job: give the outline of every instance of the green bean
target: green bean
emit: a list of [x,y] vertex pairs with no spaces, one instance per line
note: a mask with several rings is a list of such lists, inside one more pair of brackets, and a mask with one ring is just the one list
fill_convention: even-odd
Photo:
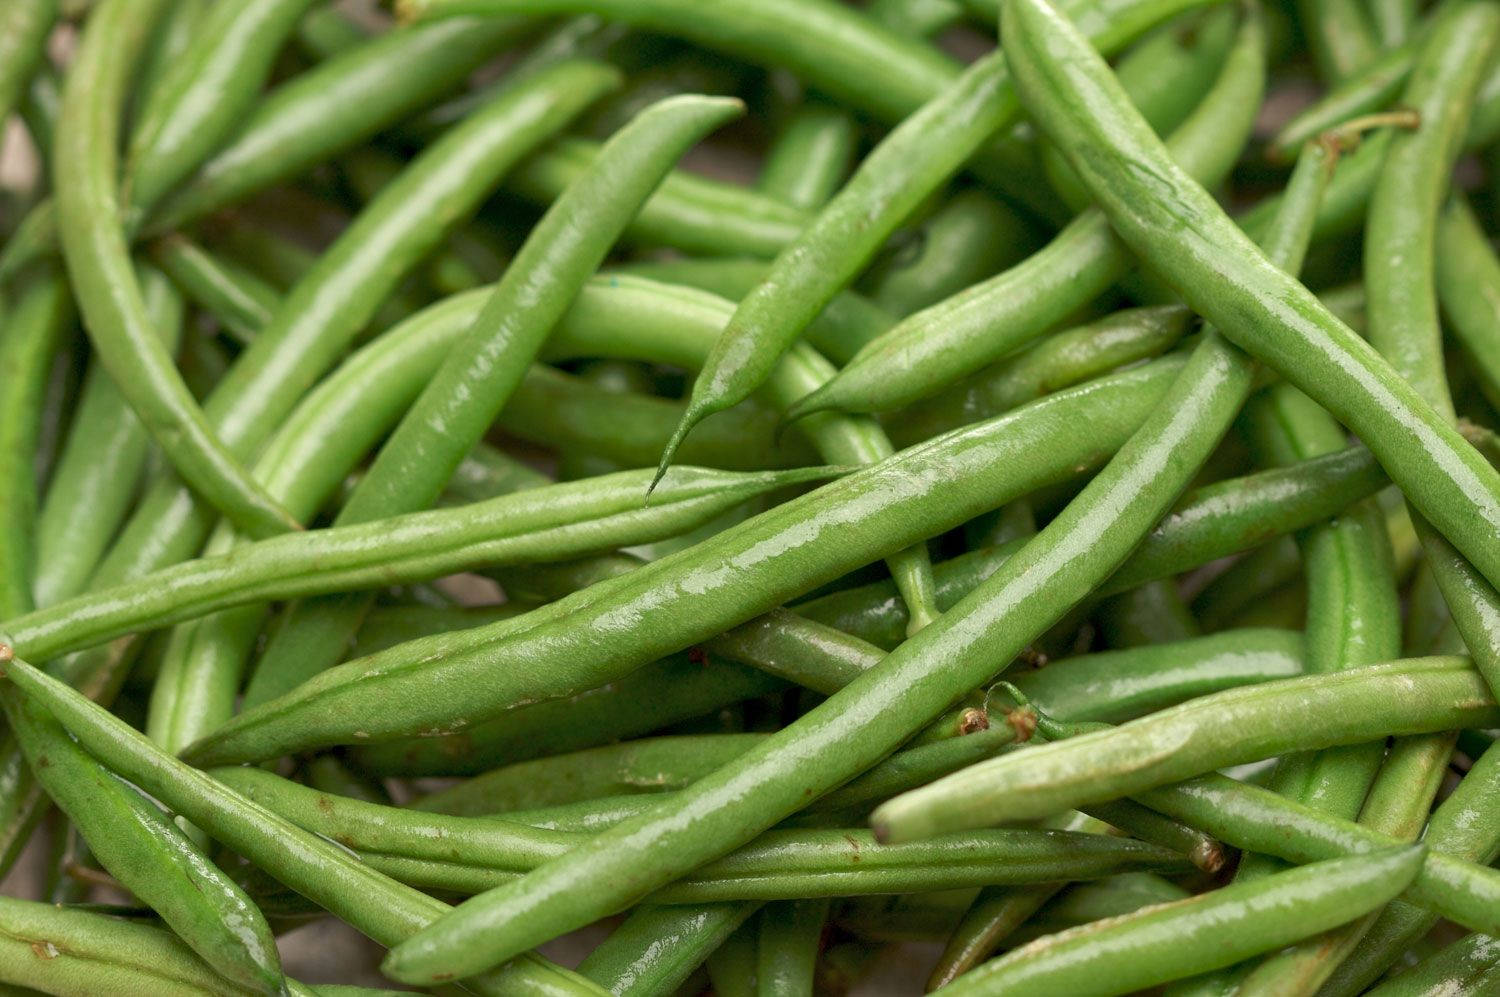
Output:
[[45,41],[58,15],[57,0],[20,0],[7,5],[0,23],[0,69],[0,119],[8,118],[12,110],[19,104],[31,78],[45,60]]
[[295,38],[297,45],[313,58],[322,61],[344,53],[367,39],[369,33],[363,25],[338,8],[320,7],[308,11],[297,24]]
[[50,175],[50,162],[52,155],[55,127],[61,102],[61,79],[55,68],[45,60],[36,68],[30,83],[20,101],[19,112],[29,135],[41,158],[46,175]]
[[858,137],[855,122],[837,108],[815,102],[810,102],[792,112],[768,153],[757,183],[761,191],[803,210],[816,209],[825,203],[843,183],[855,150]]
[[461,816],[475,816],[576,802],[597,797],[633,793],[654,793],[680,789],[740,755],[764,738],[755,733],[648,738],[515,764],[486,773],[421,799],[414,805],[418,810]]
[[[1160,136],[1169,134],[1187,119],[1200,99],[1210,90],[1233,41],[1237,12],[1233,7],[1224,7],[1204,16],[1192,11],[1162,26],[1123,54],[1115,65],[1115,73],[1132,102]],[[1040,156],[1050,184],[1074,211],[1086,210],[1092,202],[1067,163],[1050,143],[1041,142]]]
[[579,972],[619,997],[675,992],[715,949],[755,912],[759,905],[753,901],[695,906],[644,906],[637,909],[581,962]]
[[[40,509],[36,530],[37,553],[34,592],[37,604],[46,607],[82,591],[121,522],[127,517],[146,463],[150,444],[146,434],[104,370],[96,365],[87,372],[68,436],[58,459]],[[183,329],[183,303],[158,271],[143,266],[139,275],[151,324],[167,348],[174,351]]]
[[451,607],[436,607],[424,605],[376,606],[365,619],[358,634],[354,653],[358,656],[380,650],[421,637],[478,626],[519,615],[531,608],[526,604],[506,603],[498,605]]
[[238,997],[247,991],[218,974],[170,932],[150,925],[69,907],[5,897],[0,899],[0,979],[10,984],[35,988],[41,992],[79,997],[103,992],[160,994],[164,997]]
[[[480,668],[492,706],[470,713],[474,722],[500,713],[514,701],[566,695],[599,685],[659,657],[720,632],[887,552],[958,524],[1008,498],[1092,465],[1129,433],[1180,365],[1165,360],[1072,391],[1060,393],[986,424],[959,431],[927,447],[910,450],[846,477],[847,486],[833,485],[781,505],[702,544],[565,599],[546,611],[547,618],[589,605],[591,614],[609,600],[655,599],[655,584],[680,588],[671,580],[733,560],[740,567],[733,582],[708,583],[698,596],[689,593],[670,625],[632,632],[628,647],[611,634],[587,657],[576,649],[532,675],[546,686],[517,696],[495,686],[491,667],[463,654],[404,676],[405,667],[389,674],[400,683],[438,681],[444,689],[459,668]],[[270,723],[280,731],[249,750],[281,753],[280,738],[339,739],[335,727],[316,731],[296,718],[303,706],[344,697],[348,678],[395,663],[395,653],[336,668],[304,685],[289,698],[248,711],[200,746],[204,759],[240,760],[252,740],[230,749],[237,728]],[[378,710],[363,716],[357,728],[387,737],[416,732],[432,725],[404,707],[405,718],[392,718],[384,692]],[[925,475],[934,473],[949,481],[957,473],[971,474],[974,490],[929,489]],[[550,641],[549,633],[582,624],[582,611],[563,624],[545,624],[519,639]],[[813,521],[824,522],[813,542],[787,548],[789,536],[806,537]],[[422,708],[451,719],[450,707],[431,700]],[[1026,462],[1015,462],[1009,453],[1030,454]],[[860,510],[854,523],[846,507],[853,504]],[[405,704],[421,703],[421,698],[403,694]],[[375,723],[383,715],[401,723]],[[354,716],[343,707],[332,712]]]
[[[657,191],[644,203],[623,234],[626,240],[640,244],[668,246],[688,253],[733,256],[773,257],[795,239],[808,220],[804,211],[757,192],[681,170],[668,172]],[[542,205],[549,205],[591,166],[600,149],[596,142],[565,136],[520,164],[506,186],[529,200]]]
[[1097,621],[1106,643],[1111,647],[1128,648],[1177,642],[1201,635],[1200,627],[1180,595],[1175,580],[1164,579],[1151,582],[1110,598],[1101,604]]
[[[663,455],[661,468],[669,465],[675,447],[696,422],[745,398],[766,379],[778,358],[792,345],[826,303],[855,277],[893,230],[991,135],[1014,120],[1017,110],[1003,56],[996,53],[981,60],[892,131],[862,162],[854,175],[802,234],[779,255],[765,281],[743,299],[701,370],[690,395],[688,412]],[[1085,8],[1094,40],[1107,50],[1117,48],[1142,27],[1119,16],[1105,17]]]
[[[1500,577],[1500,566],[1477,540],[1476,521],[1500,524],[1500,477],[1389,365],[1294,280],[1273,269],[1201,188],[1184,175],[1111,84],[1105,64],[1090,53],[1077,32],[1043,5],[1025,0],[1005,11],[1017,29],[1005,35],[1028,105],[1068,156],[1122,235],[1154,268],[1176,284],[1190,305],[1313,397],[1368,444],[1415,506],[1488,577]],[[1132,162],[1149,162],[1164,181],[1146,191],[1132,176],[1117,175],[1127,151]],[[1066,108],[1049,98],[1061,92],[1078,95]],[[1064,68],[1062,52],[1081,54],[1067,57],[1065,79],[1050,75]]]
[[157,22],[135,72],[133,88],[126,105],[126,118],[132,125],[140,119],[145,109],[151,102],[160,98],[163,81],[180,61],[190,45],[193,35],[209,8],[208,0],[188,0],[182,3],[175,3]]
[[1193,697],[1243,685],[1294,677],[1302,672],[1302,637],[1294,632],[1268,630],[1236,630],[1167,644],[1094,653],[1051,663],[1041,670],[1016,677],[1015,684],[1029,697],[1058,719],[1115,722],[1140,717]]
[[1500,974],[1496,967],[1500,960],[1500,942],[1487,935],[1471,934],[1448,945],[1437,953],[1369,991],[1372,997],[1435,997],[1447,993],[1493,995],[1500,987]]
[[37,564],[36,554],[37,464],[40,426],[48,382],[70,310],[64,281],[49,269],[33,273],[0,318],[0,369],[5,371],[9,387],[0,398],[0,617],[11,617],[31,609]]
[[[1282,873],[1257,883],[1231,886],[1195,897],[1046,937],[964,975],[943,989],[949,993],[1065,992],[1075,994],[1121,994],[1224,965],[1276,948],[1345,922],[1393,897],[1409,883],[1421,864],[1423,848],[1413,846],[1352,858],[1334,859]],[[1297,917],[1266,917],[1267,912],[1295,909]]]
[[954,0],[873,0],[868,9],[869,16],[895,31],[914,36],[932,36],[963,16],[962,7]]
[[[1228,626],[1243,612],[1265,598],[1302,581],[1305,574],[1301,550],[1291,537],[1283,536],[1249,553],[1204,587],[1192,600],[1192,610],[1208,629],[1215,630]],[[1374,559],[1379,547],[1364,551],[1355,550],[1367,564],[1374,564],[1380,574],[1389,574],[1389,567]],[[1382,618],[1382,625],[1389,631],[1390,619]],[[1392,656],[1392,652],[1384,655],[1385,660]]]
[[1441,362],[1442,352],[1433,269],[1437,221],[1453,165],[1459,153],[1472,102],[1500,28],[1500,11],[1483,4],[1457,6],[1440,17],[1417,54],[1403,99],[1421,116],[1419,128],[1394,137],[1370,204],[1364,276],[1369,312],[1369,340],[1425,400],[1451,421],[1454,417]]
[[272,287],[253,274],[226,260],[217,257],[198,244],[182,236],[174,235],[156,241],[151,248],[151,258],[194,303],[208,312],[240,343],[247,345],[265,324],[269,323],[280,297]]
[[[1404,738],[1396,741],[1373,783],[1367,782],[1370,791],[1359,814],[1361,823],[1404,842],[1417,841],[1446,771],[1456,737],[1450,732],[1438,734]],[[1314,991],[1359,944],[1379,914],[1375,912],[1319,938],[1309,939],[1265,959],[1240,985],[1245,994]]]
[[[904,316],[932,304],[1018,261],[1035,243],[1029,224],[1013,209],[996,197],[976,189],[963,189],[943,204],[918,228],[915,247],[899,249],[893,260],[877,262],[862,280],[869,289],[872,300],[895,315]],[[816,319],[806,335],[816,345],[812,332],[818,323]]]
[[[388,944],[438,916],[447,906],[376,873],[337,846],[304,831],[162,751],[129,726],[95,705],[80,693],[15,658],[4,665],[5,676],[56,717],[91,755],[109,757],[111,768],[237,852],[274,873],[277,879],[381,943]],[[599,993],[603,992],[576,975],[530,953],[481,978],[471,978],[467,984],[484,993],[510,993],[520,986],[552,987],[543,993]]]
[[608,685],[569,697],[524,707],[455,735],[395,741],[358,748],[353,757],[362,769],[388,775],[476,775],[502,765],[583,749],[619,738],[638,737],[668,725],[698,717],[737,702],[783,689],[782,683],[763,672],[709,656],[707,661],[694,660],[697,655],[671,655]]
[[1398,45],[1410,35],[1417,19],[1418,5],[1410,0],[1370,0],[1369,11],[1375,35],[1379,44],[1385,47]]
[[103,868],[162,917],[172,930],[219,973],[254,992],[274,994],[282,991],[281,968],[270,929],[250,899],[210,861],[156,806],[108,771],[77,745],[52,717],[23,697],[6,697],[5,714],[42,786],[79,830]]
[[[1476,817],[1494,804],[1500,773],[1500,753],[1486,752],[1474,765],[1450,795],[1432,814],[1424,839],[1436,854],[1488,864],[1500,853],[1500,841],[1489,824]],[[1375,980],[1399,954],[1432,929],[1437,917],[1405,900],[1394,903],[1381,913],[1358,949],[1335,972],[1326,985],[1327,992],[1334,994],[1351,994],[1362,990]]]
[[[893,841],[951,828],[984,826],[1001,816],[1008,821],[1043,815],[1077,804],[1116,798],[1228,765],[1274,756],[1289,750],[1305,750],[1367,741],[1393,734],[1417,734],[1480,724],[1496,708],[1466,659],[1448,657],[1407,660],[1276,681],[1204,696],[1115,728],[986,762],[892,801],[878,809],[873,819]],[[1331,720],[1324,704],[1336,700],[1361,704]]]
[[436,510],[370,523],[278,538],[238,547],[224,554],[183,563],[113,588],[102,589],[5,621],[11,644],[43,658],[83,648],[125,633],[198,617],[230,606],[426,579],[513,557],[566,557],[681,532],[765,491],[829,476],[827,468],[745,475],[686,468],[654,507],[643,510],[629,489],[644,486],[650,475],[637,471],[552,486],[453,509]]
[[919,442],[955,427],[994,416],[1040,396],[1168,351],[1187,333],[1194,317],[1180,305],[1162,305],[1122,310],[1074,328],[1050,334],[1037,343],[987,369],[960,380],[943,393],[925,399],[901,411],[890,426],[894,441],[904,445]]
[[161,8],[160,0],[111,0],[93,15],[66,83],[60,120],[55,182],[58,193],[58,227],[69,272],[96,355],[148,431],[162,444],[174,467],[195,491],[253,536],[272,535],[298,525],[259,486],[219,438],[173,367],[172,359],[150,327],[140,287],[131,268],[115,190],[119,116],[133,58]]
[[[1104,213],[1092,208],[1078,216],[1044,248],[1008,270],[907,318],[866,348],[826,388],[804,400],[789,416],[831,408],[859,411],[881,411],[910,404],[1026,345],[1114,283],[1134,263],[1128,249],[1112,232]],[[1172,154],[1193,175],[1214,182],[1226,173],[1249,131],[1264,86],[1265,38],[1258,16],[1246,16],[1217,81],[1192,114],[1172,135]]]
[[280,0],[244,8],[213,6],[193,29],[189,48],[171,65],[141,112],[130,142],[125,183],[128,194],[126,218],[147,212],[216,149],[253,104],[282,45],[312,0]]
[[[689,96],[669,99],[642,113],[603,148],[593,168],[567,191],[535,228],[470,328],[455,346],[380,451],[371,468],[340,511],[335,524],[354,524],[427,507],[436,499],[462,457],[477,443],[517,386],[526,368],[590,274],[598,267],[630,217],[686,149],[744,109],[738,100]],[[260,670],[273,690],[285,691],[337,662],[369,604],[367,595],[343,596],[292,608],[263,653]],[[576,224],[585,213],[593,220],[589,227]]]
[[[509,434],[566,455],[584,455],[604,459],[621,468],[653,465],[685,408],[682,404],[653,396],[611,392],[557,369],[539,365],[528,371],[496,423]],[[702,437],[688,441],[683,458],[707,466],[744,470],[798,466],[817,461],[817,454],[797,436],[776,442],[776,413],[759,404],[748,404],[721,413],[705,423]]]
[[1459,196],[1449,201],[1438,223],[1436,249],[1436,284],[1443,312],[1449,320],[1449,327],[1463,346],[1472,370],[1487,398],[1500,400],[1500,364],[1493,349],[1500,340],[1500,323],[1496,322],[1493,302],[1500,299],[1500,262],[1471,211]]
[[[1299,529],[1326,520],[1383,486],[1385,481],[1367,450],[1353,448],[1331,455],[1313,458],[1296,466],[1256,472],[1239,479],[1231,479],[1193,491],[1155,527],[1124,565],[1100,589],[1101,594],[1123,591],[1150,580],[1163,578],[1248,548],[1274,531]],[[797,612],[891,650],[899,642],[905,626],[904,607],[892,599],[889,583],[877,583],[811,600],[795,607]],[[937,565],[938,605],[946,610],[987,578],[1014,552],[1015,544],[977,550]]]
[[443,24],[423,25],[382,34],[277,88],[255,108],[230,142],[214,154],[187,183],[164,201],[147,229],[154,234],[176,228],[289,177],[356,144],[457,86],[473,69],[530,29],[527,23],[511,19],[458,19]]
[[814,971],[829,910],[829,901],[825,898],[776,902],[765,906],[760,912],[757,969],[757,993],[762,997],[793,997],[811,992],[814,985]]
[[[738,301],[764,279],[768,265],[759,261],[736,259],[677,259],[662,261],[632,261],[613,269],[667,283],[681,284],[710,292],[732,301]],[[861,295],[846,291],[836,296],[809,326],[805,336],[807,342],[836,364],[844,363],[862,346],[888,328],[894,320],[891,315]]]

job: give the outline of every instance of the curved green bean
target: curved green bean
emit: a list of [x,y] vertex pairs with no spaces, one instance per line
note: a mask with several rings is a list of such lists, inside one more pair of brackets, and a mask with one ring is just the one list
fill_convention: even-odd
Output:
[[45,60],[45,41],[58,15],[58,0],[20,0],[7,5],[0,17],[0,119],[6,119],[19,103],[33,75]]
[[64,256],[85,323],[98,358],[145,427],[161,445],[176,470],[196,492],[253,536],[265,536],[297,528],[297,523],[264,492],[218,436],[173,366],[172,358],[151,329],[142,294],[131,266],[116,191],[117,141],[124,94],[135,55],[162,7],[159,0],[110,0],[92,15],[64,89],[54,181],[58,193],[57,220]]
[[[103,368],[92,364],[85,378],[68,437],[59,455],[40,508],[35,532],[37,552],[33,591],[37,605],[47,606],[80,593],[88,582],[120,524],[126,519],[148,459],[150,440]],[[183,302],[158,271],[143,266],[139,278],[151,324],[167,348],[174,351],[184,329]]]

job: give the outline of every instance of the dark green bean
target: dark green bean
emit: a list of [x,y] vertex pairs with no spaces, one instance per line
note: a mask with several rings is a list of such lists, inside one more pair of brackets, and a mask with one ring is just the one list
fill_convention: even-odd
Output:
[[829,901],[825,898],[774,902],[762,908],[759,918],[758,954],[756,976],[758,997],[795,997],[811,992],[814,986],[814,971],[829,910]]
[[270,320],[280,301],[274,288],[238,265],[217,257],[198,244],[182,236],[174,235],[156,241],[151,248],[151,258],[194,303],[208,312],[239,342],[246,345]]
[[1438,952],[1368,991],[1373,997],[1437,997],[1441,994],[1453,993],[1491,995],[1500,990],[1500,942],[1487,935],[1471,934],[1448,945]]
[[1454,196],[1443,211],[1437,230],[1435,278],[1443,312],[1449,320],[1449,327],[1463,346],[1472,370],[1487,398],[1500,401],[1500,359],[1495,351],[1500,347],[1500,324],[1495,317],[1495,302],[1500,301],[1500,262],[1472,212],[1459,196]]

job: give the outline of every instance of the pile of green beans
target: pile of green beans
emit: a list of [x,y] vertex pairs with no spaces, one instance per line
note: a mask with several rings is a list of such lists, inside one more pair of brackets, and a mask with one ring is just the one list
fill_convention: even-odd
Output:
[[[1500,0],[393,0],[375,15],[343,0],[3,0],[0,10],[0,798],[0,991],[67,995],[435,993],[767,997],[902,993],[1319,997],[1500,994],[1500,174]],[[298,928],[328,918],[369,939],[306,946]]]

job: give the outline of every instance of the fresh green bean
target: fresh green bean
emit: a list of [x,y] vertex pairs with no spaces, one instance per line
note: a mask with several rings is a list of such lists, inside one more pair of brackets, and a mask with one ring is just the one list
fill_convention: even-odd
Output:
[[75,908],[6,897],[0,898],[0,981],[46,993],[82,997],[103,992],[160,994],[164,997],[241,997],[245,989],[228,981],[167,930],[121,917],[112,917]]
[[1500,961],[1500,942],[1487,935],[1471,934],[1448,945],[1437,953],[1370,990],[1371,997],[1437,997],[1442,994],[1493,995],[1500,987],[1500,972],[1496,969]]
[[[744,109],[738,100],[687,96],[666,100],[647,110],[606,144],[591,171],[573,185],[536,226],[463,338],[458,342],[381,449],[369,471],[339,513],[335,524],[361,523],[429,506],[437,498],[456,466],[486,431],[586,279],[596,270],[631,216],[686,149]],[[273,696],[337,663],[371,601],[365,595],[346,595],[293,607],[275,632],[258,668]],[[593,224],[582,226],[577,220],[586,214]]]
[[636,910],[583,960],[578,971],[619,997],[626,997],[675,992],[715,949],[755,912],[760,904],[749,901],[695,906],[642,906]]
[[655,506],[644,510],[629,489],[644,486],[650,475],[637,471],[528,491],[462,507],[436,510],[378,522],[293,535],[238,547],[221,555],[185,562],[113,588],[102,589],[5,621],[11,645],[42,658],[81,649],[129,632],[195,618],[227,607],[276,599],[426,579],[513,557],[563,558],[681,532],[763,492],[828,476],[830,469],[814,468],[746,476],[700,469],[685,469]]
[[757,968],[757,993],[762,997],[795,997],[813,991],[814,971],[829,910],[829,901],[824,898],[776,902],[767,905],[760,911]]
[[253,274],[228,261],[215,256],[203,247],[183,236],[173,235],[156,241],[151,248],[151,258],[194,303],[208,312],[240,343],[247,344],[270,320],[280,300],[276,290]]
[[[102,367],[92,366],[86,375],[68,437],[59,456],[41,506],[36,528],[37,555],[34,584],[35,603],[46,607],[82,591],[119,526],[127,516],[147,462],[150,443],[146,433]],[[142,266],[139,277],[151,325],[168,349],[174,351],[183,331],[183,302],[157,270]]]
[[[1150,580],[1166,577],[1240,551],[1279,531],[1301,529],[1334,516],[1386,483],[1367,450],[1352,448],[1329,456],[1315,457],[1296,466],[1256,472],[1239,479],[1231,479],[1193,491],[1155,527],[1122,567],[1101,588],[1102,595],[1125,590]],[[888,583],[876,583],[807,601],[795,607],[797,612],[886,648],[894,648],[904,633],[904,608],[893,596]],[[946,610],[990,576],[1015,551],[1015,543],[973,551],[937,565],[938,605]]]
[[45,41],[58,15],[57,0],[19,0],[7,5],[0,20],[0,67],[0,120],[7,118],[20,102],[31,78],[45,60]]
[[[669,171],[656,192],[646,200],[623,234],[626,240],[640,244],[665,246],[696,254],[731,256],[773,257],[794,240],[808,220],[804,211],[758,192],[682,170]],[[544,206],[552,204],[597,159],[599,145],[583,138],[563,137],[520,164],[506,186],[527,199]]]
[[38,483],[36,470],[42,412],[46,401],[47,384],[70,312],[64,280],[49,269],[33,273],[0,318],[0,369],[5,371],[9,387],[0,398],[0,617],[11,617],[31,609],[37,568],[36,516]]
[[[985,192],[973,188],[960,190],[923,222],[914,235],[917,245],[898,249],[891,260],[879,260],[862,279],[874,302],[900,317],[933,304],[1016,262],[1034,247],[1035,238],[1027,221],[1006,203]],[[813,335],[816,319],[806,335],[816,345]]]
[[[1103,212],[1091,208],[1078,216],[1044,248],[1008,270],[906,318],[856,356],[830,384],[801,402],[789,417],[830,408],[857,411],[882,411],[910,404],[1032,342],[1124,275],[1134,262],[1128,249],[1113,232]],[[1250,130],[1264,84],[1265,36],[1259,17],[1246,16],[1217,81],[1192,114],[1173,134],[1170,154],[1193,175],[1212,182],[1225,175]]]
[[759,734],[725,734],[648,738],[515,764],[478,776],[423,798],[414,804],[417,809],[440,814],[475,816],[570,803],[599,797],[633,793],[654,793],[680,789],[738,756],[763,739]]
[[1442,212],[1437,231],[1435,280],[1442,310],[1449,320],[1449,327],[1463,346],[1472,370],[1487,398],[1500,400],[1500,363],[1494,349],[1500,342],[1500,323],[1495,320],[1495,302],[1500,301],[1500,263],[1472,212],[1459,196],[1454,196]]
[[383,34],[286,82],[258,105],[228,144],[216,152],[187,183],[165,200],[147,228],[152,234],[174,229],[300,172],[358,143],[457,86],[474,68],[529,31],[529,23],[512,19],[457,19],[442,24],[422,25]]
[[119,118],[133,60],[162,7],[160,0],[110,0],[91,17],[64,89],[54,181],[58,192],[58,228],[69,273],[96,355],[146,428],[163,447],[173,466],[196,492],[253,536],[268,536],[298,525],[270,498],[220,440],[178,374],[167,351],[151,329],[142,294],[131,266],[115,188]]
[[[1312,864],[1254,883],[1233,886],[1043,938],[958,978],[941,991],[952,995],[1045,992],[1107,995],[1125,993],[1224,965],[1276,948],[1348,921],[1396,895],[1410,882],[1420,865],[1424,849],[1414,846]],[[1294,909],[1298,916],[1266,916]]]
[[125,176],[128,203],[124,209],[127,228],[133,228],[132,216],[145,214],[166,194],[205,160],[251,108],[271,70],[273,60],[302,15],[312,4],[311,0],[276,0],[244,6],[212,5],[192,30],[188,47],[167,70],[140,113],[130,140]]
[[922,441],[954,427],[989,418],[1041,396],[1138,361],[1157,356],[1172,348],[1188,331],[1194,317],[1180,305],[1163,305],[1121,310],[1091,322],[1047,336],[1038,343],[991,367],[958,381],[942,394],[923,399],[889,420],[893,441],[907,445]]
[[52,717],[23,697],[11,696],[4,699],[5,714],[43,788],[77,827],[102,867],[163,918],[178,936],[223,976],[257,993],[276,994],[282,991],[282,974],[272,933],[250,899],[198,850],[197,846],[138,791],[106,770],[73,741]]
[[[1413,504],[1489,578],[1500,578],[1500,564],[1486,548],[1475,522],[1500,525],[1500,476],[1368,345],[1327,311],[1305,288],[1270,265],[1201,187],[1185,176],[1110,81],[1108,67],[1088,49],[1081,35],[1044,3],[1024,0],[1007,8],[1006,46],[1029,107],[1066,153],[1124,239],[1181,291],[1189,304],[1319,402],[1367,444]],[[1146,188],[1124,163],[1149,162],[1162,183]],[[1067,107],[1053,97],[1069,93]]]
[[[736,259],[677,259],[633,261],[613,269],[668,283],[681,284],[710,292],[732,301],[738,301],[764,279],[769,265],[759,261]],[[862,346],[888,328],[894,320],[890,314],[861,295],[846,291],[836,296],[813,321],[805,335],[806,341],[835,364],[843,364]]]
[[[301,829],[222,785],[216,780],[166,754],[125,723],[110,715],[78,692],[15,658],[4,664],[4,675],[59,720],[89,753],[110,758],[111,768],[240,854],[274,872],[279,881],[296,890],[376,940],[388,944],[438,916],[447,905],[398,884],[361,863],[339,847]],[[469,979],[467,984],[482,993],[503,994],[528,985],[543,993],[603,993],[596,985],[533,954],[528,954],[483,977]]]
[[[983,826],[997,819],[1015,820],[1048,814],[1076,804],[1116,798],[1229,765],[1274,756],[1283,752],[1357,743],[1393,734],[1416,734],[1484,724],[1496,707],[1466,658],[1441,657],[1407,660],[1276,681],[1205,696],[1118,727],[985,762],[885,804],[872,818],[884,836],[896,841],[951,828]],[[1336,700],[1351,705],[1333,720],[1325,704]]]
[[823,205],[843,183],[855,150],[858,136],[854,121],[837,108],[815,102],[810,102],[792,112],[768,153],[756,185],[761,191],[803,210],[813,210]]

